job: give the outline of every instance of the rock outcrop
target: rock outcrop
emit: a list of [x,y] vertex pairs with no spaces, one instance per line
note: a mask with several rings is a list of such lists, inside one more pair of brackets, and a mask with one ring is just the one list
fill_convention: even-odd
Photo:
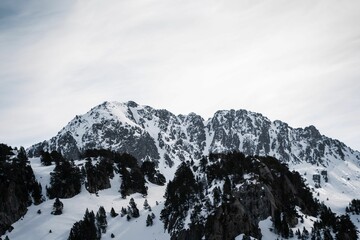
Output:
[[194,113],[176,116],[167,110],[159,110],[146,106],[141,106],[131,101],[126,103],[106,102],[97,106],[82,116],[77,116],[54,137],[49,140],[36,144],[28,149],[29,156],[39,156],[41,150],[48,151],[56,150],[62,153],[67,159],[77,159],[87,148],[108,149],[122,153],[126,152],[136,157],[139,161],[150,160],[157,163],[162,162],[165,166],[176,167],[185,159],[196,160],[210,153],[216,153],[236,151],[241,151],[247,155],[274,156],[282,162],[295,164],[305,162],[326,166],[333,160],[347,160],[360,161],[360,153],[351,149],[341,142],[324,136],[313,126],[303,128],[293,128],[278,120],[272,122],[261,114],[243,110],[225,110],[217,111],[214,116],[206,121],[200,116]]

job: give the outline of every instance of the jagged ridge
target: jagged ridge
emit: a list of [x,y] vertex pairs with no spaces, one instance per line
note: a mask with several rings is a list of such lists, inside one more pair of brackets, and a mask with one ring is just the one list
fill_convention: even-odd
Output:
[[77,159],[86,149],[97,148],[102,148],[120,152],[126,152],[131,154],[141,161],[148,159],[156,162],[162,167],[178,165],[185,160],[198,160],[203,155],[207,155],[211,152],[217,153],[221,152],[240,151],[247,155],[274,156],[283,162],[295,164],[305,162],[327,166],[332,160],[347,160],[356,161],[360,160],[360,153],[351,149],[341,142],[324,136],[313,126],[303,128],[292,128],[287,124],[278,120],[272,122],[266,117],[260,114],[244,110],[225,110],[217,111],[214,116],[206,121],[200,116],[194,113],[177,116],[166,110],[160,110],[147,106],[142,106],[132,101],[124,103],[114,102],[106,102],[93,108],[85,114],[74,118],[54,137],[49,140],[34,145],[28,149],[29,156],[38,156],[41,150],[50,151],[54,150],[61,151],[64,156],[71,159]]

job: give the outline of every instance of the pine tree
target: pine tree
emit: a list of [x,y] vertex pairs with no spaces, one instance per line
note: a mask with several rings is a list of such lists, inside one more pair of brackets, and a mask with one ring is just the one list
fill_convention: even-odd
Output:
[[93,211],[89,212],[87,208],[83,219],[83,220],[80,221],[75,223],[70,231],[70,236],[69,234],[68,240],[84,240],[82,239],[91,240],[99,240],[101,236],[98,233],[98,231],[95,224],[95,217]]
[[350,219],[349,215],[340,215],[342,216],[338,217],[337,223],[337,227],[336,227],[338,231],[336,235],[336,239],[343,240],[349,240],[358,239],[357,234],[356,228],[355,226]]
[[60,198],[56,198],[56,199],[53,205],[53,212],[52,210],[51,214],[56,215],[61,215],[63,210],[63,203],[58,199]]
[[18,153],[17,158],[18,158],[20,162],[26,163],[26,162],[28,159],[26,152],[24,148],[24,147],[21,146]]
[[63,160],[60,164],[55,167],[53,172],[50,173],[51,176],[50,181],[51,186],[46,188],[48,197],[52,199],[56,197],[67,198],[72,197],[81,192],[81,174],[80,169],[69,161]]
[[117,216],[118,216],[118,212],[117,214],[112,206],[110,213],[110,216],[113,218]]
[[128,212],[127,212],[126,208],[122,207],[121,211],[120,215],[121,213],[121,217],[125,216]]
[[107,223],[106,217],[106,213],[104,208],[105,207],[101,206],[98,211],[96,215],[96,222],[97,228],[101,230],[102,233],[106,233]]
[[140,216],[139,211],[135,202],[133,198],[131,198],[129,203],[130,207],[129,210],[130,208],[130,213],[128,214],[130,214],[132,218],[138,218]]
[[50,154],[47,152],[41,151],[40,154],[40,160],[42,164],[42,165],[46,166],[50,166],[52,164],[52,160]]
[[168,183],[165,194],[166,199],[163,210],[161,212],[160,219],[163,221],[165,229],[169,231],[180,231],[183,227],[184,221],[187,215],[189,209],[194,202],[198,188],[193,172],[187,164],[183,162],[176,171],[174,179]]
[[294,237],[294,233],[292,229],[290,227],[289,232],[289,238],[293,238]]
[[125,166],[123,166],[120,168],[121,178],[120,193],[122,198],[125,199],[128,194],[130,187],[131,180],[129,171],[127,170]]
[[145,210],[149,209],[150,206],[149,205],[147,199],[145,199],[143,206]]
[[91,158],[87,158],[86,161],[85,165],[86,175],[86,180],[85,185],[87,190],[91,193],[97,193],[98,190],[97,185],[98,180],[96,176],[95,168],[92,163]]
[[303,226],[302,238],[304,239],[308,239],[309,238],[309,234],[308,230],[304,227]]
[[289,229],[288,224],[285,217],[284,215],[281,223],[282,227],[282,234],[281,234],[284,238],[288,238],[289,236]]
[[146,226],[149,227],[147,226],[152,226],[153,224],[153,219],[150,214],[148,214],[146,222]]
[[41,204],[40,203],[44,201],[44,199],[42,193],[42,187],[40,183],[39,182],[35,182],[33,189],[32,196],[34,200],[34,204],[37,205]]

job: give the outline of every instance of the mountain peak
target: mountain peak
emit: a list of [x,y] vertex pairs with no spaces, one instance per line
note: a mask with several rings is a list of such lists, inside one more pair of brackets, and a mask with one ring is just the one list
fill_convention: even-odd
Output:
[[115,102],[105,102],[93,108],[84,115],[77,116],[54,137],[49,140],[35,145],[29,148],[29,154],[37,156],[41,150],[54,150],[61,151],[67,158],[77,158],[81,152],[91,148],[103,148],[132,154],[140,161],[151,160],[164,167],[177,165],[183,161],[200,159],[202,155],[206,155],[212,152],[218,153],[222,152],[239,151],[243,152],[247,155],[268,155],[276,157],[283,162],[296,164],[303,162],[326,165],[330,161],[351,159],[357,162],[360,157],[360,153],[351,149],[339,141],[324,136],[313,126],[293,129],[286,123],[279,120],[271,121],[261,114],[241,109],[219,110],[207,121],[195,113],[177,116],[165,109],[158,110],[148,106],[142,106],[132,101],[123,103]]
[[139,106],[136,102],[132,101],[129,101],[126,103],[125,104],[129,107],[135,108]]

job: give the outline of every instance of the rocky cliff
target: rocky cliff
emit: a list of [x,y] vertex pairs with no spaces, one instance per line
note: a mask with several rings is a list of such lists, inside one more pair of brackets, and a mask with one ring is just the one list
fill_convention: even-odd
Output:
[[131,101],[126,103],[112,102],[106,102],[95,107],[85,114],[74,118],[55,136],[49,140],[34,145],[28,149],[29,156],[38,156],[41,150],[50,151],[55,150],[59,151],[69,159],[76,159],[87,149],[100,148],[129,153],[139,160],[150,160],[172,167],[187,159],[199,160],[202,155],[207,155],[212,152],[217,153],[222,152],[241,151],[247,155],[274,156],[282,162],[295,164],[305,162],[326,166],[333,160],[345,160],[360,161],[360,153],[351,149],[341,142],[320,134],[318,130],[313,126],[302,128],[292,128],[287,124],[278,120],[272,121],[260,114],[244,110],[225,110],[217,111],[212,118],[205,120],[200,116],[194,113],[177,116],[166,110],[155,109],[148,106],[141,106]]

